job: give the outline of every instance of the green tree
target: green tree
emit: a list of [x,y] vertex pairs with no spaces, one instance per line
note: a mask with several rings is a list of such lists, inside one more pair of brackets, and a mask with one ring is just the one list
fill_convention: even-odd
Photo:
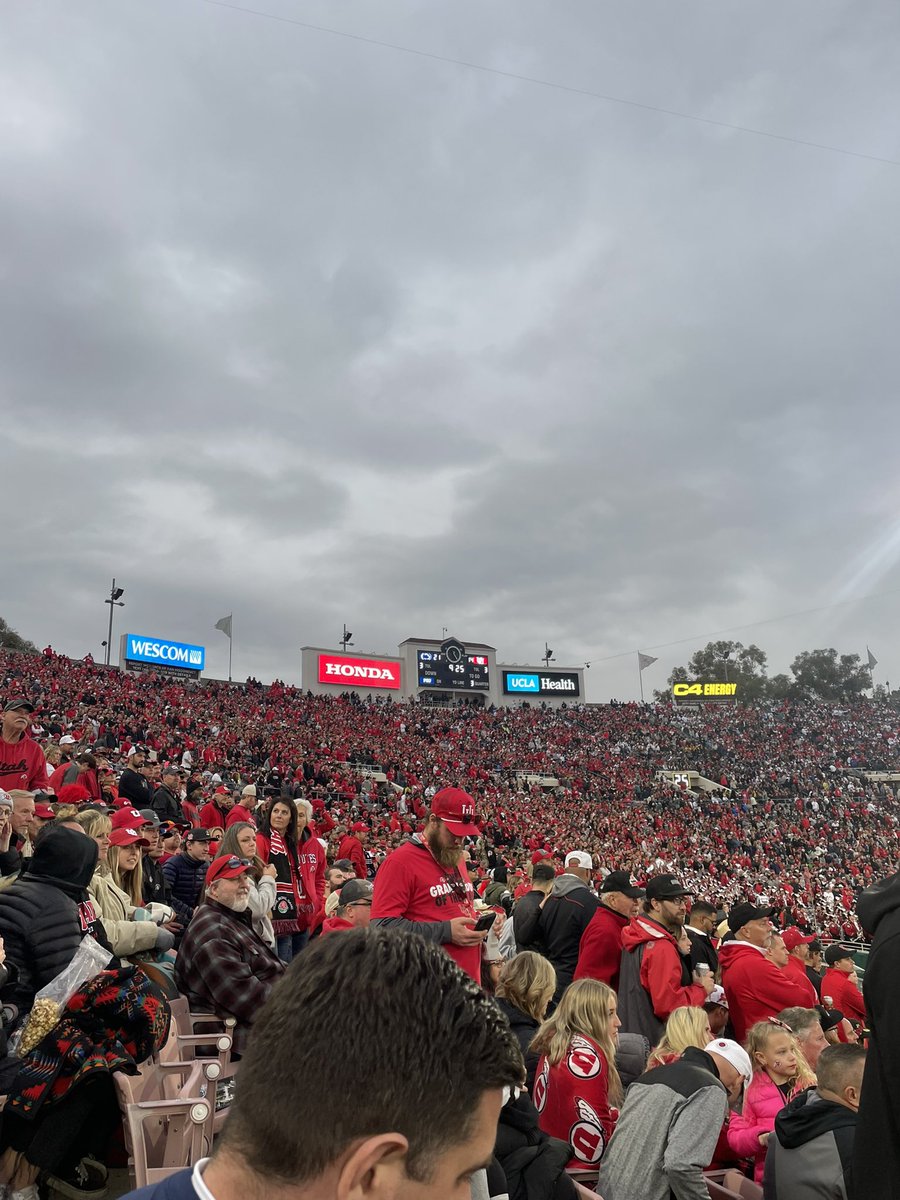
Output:
[[831,701],[841,701],[860,696],[872,686],[868,666],[862,665],[858,654],[838,654],[834,647],[802,652],[792,661],[791,670],[794,676],[794,691],[801,695]]
[[[668,678],[669,690],[675,682],[699,680],[708,681],[730,681],[738,684],[737,694],[738,700],[750,700],[763,698],[769,694],[769,681],[766,673],[767,663],[767,654],[754,644],[747,646],[735,641],[714,641],[694,653],[686,666],[676,667]],[[658,698],[670,693],[657,693]]]
[[0,617],[0,649],[19,651],[38,654],[37,648],[33,643],[21,637],[17,632],[10,628],[4,619]]

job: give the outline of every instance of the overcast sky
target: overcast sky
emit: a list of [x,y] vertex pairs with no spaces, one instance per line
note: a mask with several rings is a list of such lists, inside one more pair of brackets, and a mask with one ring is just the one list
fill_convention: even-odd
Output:
[[[548,640],[560,666],[590,662],[589,699],[637,696],[636,649],[660,656],[643,678],[649,691],[714,632],[814,608],[825,610],[735,632],[768,650],[773,673],[815,646],[877,655],[876,679],[900,679],[900,401],[900,128],[900,8],[894,0],[731,3],[514,0],[247,0],[256,10],[426,52],[416,55],[197,0],[4,0],[0,38],[0,461],[5,513],[0,613],[25,636],[74,655],[100,654],[112,575],[127,589],[116,629],[207,644],[209,674],[227,674],[227,639],[211,627],[234,611],[234,675],[298,680],[300,645],[335,645],[346,620],[358,649],[391,653],[404,637],[454,635],[495,645],[503,662],[536,663]],[[653,107],[636,107],[510,78],[511,72]],[[734,124],[855,154],[739,132]],[[428,58],[466,59],[495,73]]]

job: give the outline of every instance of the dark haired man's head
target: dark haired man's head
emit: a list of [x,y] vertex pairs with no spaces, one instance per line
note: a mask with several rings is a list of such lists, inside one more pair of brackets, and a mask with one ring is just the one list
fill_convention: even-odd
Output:
[[[491,1159],[504,1086],[517,1086],[525,1078],[520,1046],[498,1008],[441,949],[413,935],[388,930],[352,931],[315,942],[276,988],[256,1024],[241,1066],[241,1081],[221,1143],[204,1177],[215,1195],[218,1179],[253,1196],[289,1186],[299,1195],[365,1195],[373,1200],[398,1196],[468,1198],[470,1174]],[[307,1084],[325,1060],[329,1065],[329,1088],[312,1090]],[[274,1061],[291,1062],[291,1071],[272,1072]]]
[[534,866],[532,873],[532,885],[534,889],[548,893],[551,889],[556,877],[555,869],[551,863],[541,862]]
[[692,904],[688,920],[691,927],[709,936],[715,931],[717,924],[717,910],[713,905],[705,901],[699,900]]

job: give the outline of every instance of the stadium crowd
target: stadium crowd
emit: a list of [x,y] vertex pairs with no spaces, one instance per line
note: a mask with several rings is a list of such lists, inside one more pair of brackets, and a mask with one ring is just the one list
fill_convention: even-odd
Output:
[[[33,1200],[45,1183],[68,1197],[104,1195],[103,1149],[116,1123],[111,1040],[149,1056],[166,996],[186,995],[192,1011],[236,1018],[234,1055],[250,1053],[252,1028],[291,961],[302,974],[309,944],[371,928],[433,942],[498,1003],[521,1049],[523,1089],[505,1094],[491,1166],[472,1183],[472,1194],[563,1198],[585,1183],[610,1200],[700,1200],[727,1169],[756,1180],[769,1200],[882,1194],[853,1159],[860,1098],[891,1093],[899,1082],[864,1045],[875,1014],[860,992],[854,943],[894,912],[893,892],[880,883],[899,867],[895,785],[867,776],[897,769],[897,719],[892,710],[863,700],[846,706],[788,702],[682,711],[665,704],[484,709],[313,696],[282,684],[238,686],[127,674],[48,653],[0,655],[0,931],[5,947],[1,996],[5,1033],[19,1035],[41,991],[65,969],[90,933],[107,965],[101,973],[106,1034],[78,1030],[108,1067],[85,1078],[64,1068],[72,1052],[61,1022],[22,1057],[5,1058],[0,1184],[17,1200]],[[881,1099],[863,1104],[867,1142],[892,1139],[900,1179],[900,1129]],[[709,792],[670,777],[695,771],[714,785]],[[48,1075],[58,1081],[38,1105],[33,1096]]]

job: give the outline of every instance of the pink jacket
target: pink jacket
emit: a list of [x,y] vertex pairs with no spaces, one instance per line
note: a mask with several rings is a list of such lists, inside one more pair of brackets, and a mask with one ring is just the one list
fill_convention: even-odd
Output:
[[728,1145],[734,1153],[743,1158],[754,1158],[754,1179],[757,1183],[762,1184],[767,1147],[760,1145],[758,1138],[760,1134],[773,1131],[776,1116],[785,1105],[785,1100],[776,1085],[764,1071],[756,1071],[746,1091],[741,1114],[731,1114],[727,1132]]

